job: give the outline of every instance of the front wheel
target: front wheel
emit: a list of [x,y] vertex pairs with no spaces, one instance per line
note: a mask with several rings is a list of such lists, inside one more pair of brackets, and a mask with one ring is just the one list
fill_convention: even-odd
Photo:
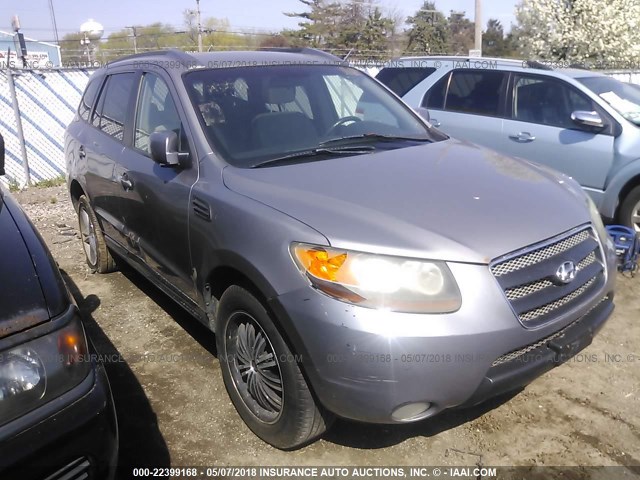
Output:
[[292,449],[308,443],[321,435],[331,423],[333,417],[316,403],[296,360],[262,303],[246,290],[238,286],[231,286],[224,293],[220,302],[216,333],[217,348],[225,386],[236,409],[246,424],[259,438],[280,449]]
[[619,222],[628,227],[635,229],[636,232],[640,232],[640,186],[637,186],[629,192],[629,194],[624,199],[620,209]]

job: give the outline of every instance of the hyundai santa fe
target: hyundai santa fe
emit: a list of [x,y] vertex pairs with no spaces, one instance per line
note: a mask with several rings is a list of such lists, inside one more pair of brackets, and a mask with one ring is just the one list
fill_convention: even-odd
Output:
[[540,62],[482,58],[446,57],[408,57],[393,61],[378,73],[377,78],[414,107],[428,109],[432,117],[432,123],[454,137],[470,141],[502,153],[549,166],[571,176],[587,191],[605,219],[619,222],[640,232],[640,94],[638,88],[592,70],[581,68],[553,68]]
[[589,345],[614,308],[615,252],[593,203],[573,180],[559,173],[445,136],[371,77],[320,51],[298,50],[188,54],[170,50],[120,59],[97,71],[90,80],[65,140],[69,191],[78,214],[86,260],[93,271],[110,272],[118,261],[128,262],[215,333],[223,380],[232,402],[249,428],[265,441],[283,450],[298,447],[320,436],[336,416],[372,423],[403,423],[423,420],[455,406],[477,404],[492,396],[521,387]]

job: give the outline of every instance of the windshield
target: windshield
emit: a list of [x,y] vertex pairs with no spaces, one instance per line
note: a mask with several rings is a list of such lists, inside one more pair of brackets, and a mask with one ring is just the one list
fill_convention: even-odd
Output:
[[[410,110],[367,75],[352,68],[333,65],[276,65],[268,66],[197,70],[184,75],[184,81],[196,113],[211,144],[230,164],[246,168],[284,157],[307,159],[308,155],[295,156],[296,152],[315,151],[322,146],[345,139],[352,148],[358,137],[369,147],[388,149],[414,145],[419,141],[442,139],[437,132],[430,134],[429,130]],[[364,153],[366,149],[353,149],[353,154]],[[380,139],[379,146],[372,142],[372,138]],[[389,138],[397,138],[397,142],[390,142]]]
[[625,118],[635,124],[640,126],[640,86],[633,85],[624,83],[610,77],[590,77],[578,79],[583,84],[602,98],[613,108]]

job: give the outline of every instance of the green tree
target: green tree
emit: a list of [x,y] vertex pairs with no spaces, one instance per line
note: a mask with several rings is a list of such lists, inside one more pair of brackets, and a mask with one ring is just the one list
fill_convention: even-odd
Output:
[[63,64],[85,64],[88,60],[85,47],[81,43],[81,41],[84,37],[83,33],[78,32],[65,34],[62,39],[60,39],[59,44],[61,52],[61,56]]
[[448,21],[449,27],[449,36],[447,44],[447,53],[458,55],[467,55],[470,49],[474,48],[475,38],[475,23],[471,21],[466,17],[464,12],[457,12],[451,11]]
[[486,30],[483,33],[483,38],[482,49],[484,56],[501,57],[508,55],[508,48],[507,41],[505,37],[503,27],[500,21],[492,18],[488,21]]
[[332,49],[339,45],[338,38],[340,34],[340,16],[342,12],[342,7],[339,2],[323,0],[298,0],[311,10],[295,13],[284,12],[286,16],[302,19],[298,24],[301,29],[289,32],[287,34],[296,39],[295,44],[303,44],[318,48]]
[[448,21],[442,13],[436,9],[434,2],[429,1],[425,1],[420,9],[412,16],[408,17],[406,23],[411,27],[408,31],[408,40],[407,51],[422,54],[429,54],[446,53],[450,34],[448,26]]
[[177,32],[172,26],[157,22],[146,26],[139,26],[132,28],[126,28],[115,32],[111,34],[99,45],[97,59],[104,61],[109,61],[125,55],[131,54],[136,51],[141,52],[172,48],[184,48],[187,43],[187,39],[184,33]]

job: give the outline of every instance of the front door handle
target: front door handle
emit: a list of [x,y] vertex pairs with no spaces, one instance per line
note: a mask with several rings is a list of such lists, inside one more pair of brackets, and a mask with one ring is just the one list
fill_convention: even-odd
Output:
[[132,180],[128,177],[127,173],[123,173],[120,177],[119,179],[122,186],[125,191],[133,190],[134,186],[134,184]]
[[441,122],[434,118],[432,118],[431,117],[430,122],[433,126],[437,128],[441,126]]
[[81,160],[82,158],[82,160],[86,158],[86,153],[85,149],[83,145],[80,145],[79,149],[78,150],[78,155]]
[[517,134],[508,135],[510,136],[508,137],[518,142],[524,143],[528,143],[533,141],[537,138],[528,132],[520,132]]

